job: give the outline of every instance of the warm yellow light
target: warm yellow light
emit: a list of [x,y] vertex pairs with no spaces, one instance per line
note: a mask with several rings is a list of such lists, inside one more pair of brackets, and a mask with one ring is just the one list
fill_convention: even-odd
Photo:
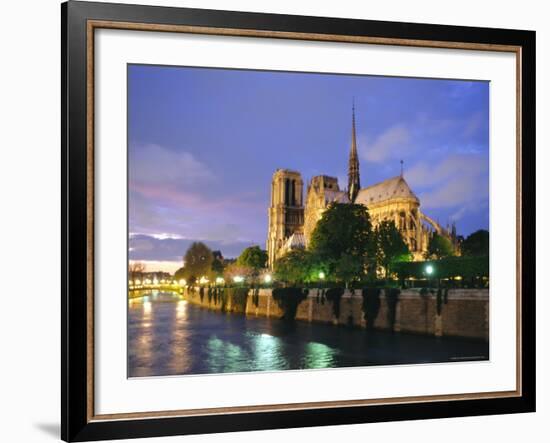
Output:
[[201,276],[199,280],[200,285],[201,284],[205,284],[209,282],[209,279],[205,276]]
[[159,282],[157,278],[154,278],[153,283],[154,285],[158,285]]
[[215,281],[217,285],[218,284],[219,286],[219,284],[223,284],[224,283],[224,279],[221,277],[217,277]]
[[453,279],[458,280],[462,280],[462,276],[457,276]]
[[180,279],[179,281],[179,285],[181,286],[185,286],[186,284],[186,280],[184,279]]
[[166,280],[165,279],[161,279],[160,282],[161,284],[165,284],[166,282]]
[[141,280],[137,279],[139,280],[136,280],[134,281],[135,285],[141,285]]
[[145,313],[150,313],[152,309],[152,303],[149,301],[147,301],[143,303],[143,309]]
[[244,281],[244,277],[238,275],[233,277],[233,281],[236,283],[242,283]]
[[145,279],[145,284],[149,284],[147,285],[151,284],[151,280],[149,279]]
[[324,272],[322,271],[320,271],[318,275],[319,277],[319,279],[324,280],[326,276]]
[[272,276],[270,274],[266,274],[264,277],[264,282],[266,283],[270,283],[272,280]]

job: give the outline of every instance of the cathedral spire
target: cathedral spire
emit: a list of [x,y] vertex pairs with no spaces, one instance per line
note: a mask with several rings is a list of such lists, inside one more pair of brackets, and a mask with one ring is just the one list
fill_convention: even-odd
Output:
[[352,110],[352,133],[351,146],[349,158],[348,171],[348,196],[351,202],[355,202],[355,200],[360,189],[360,184],[359,161],[357,153],[356,133],[355,118],[355,107],[353,101]]

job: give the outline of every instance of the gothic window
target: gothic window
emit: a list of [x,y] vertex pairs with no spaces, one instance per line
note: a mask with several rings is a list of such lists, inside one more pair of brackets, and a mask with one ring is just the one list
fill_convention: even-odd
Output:
[[406,221],[405,214],[404,212],[400,212],[399,215],[399,229],[401,230],[405,230],[406,228]]
[[288,206],[290,202],[290,197],[289,195],[290,191],[289,180],[287,177],[284,181],[285,185],[285,196],[284,203],[287,207]]

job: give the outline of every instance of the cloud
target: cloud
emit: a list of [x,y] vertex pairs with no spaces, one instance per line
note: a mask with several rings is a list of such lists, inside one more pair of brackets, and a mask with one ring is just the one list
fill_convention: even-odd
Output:
[[[229,242],[247,241],[264,237],[264,232],[258,232],[256,221],[266,219],[267,215],[262,193],[252,189],[228,195],[221,190],[216,192],[223,184],[219,182],[215,174],[193,155],[187,152],[175,152],[158,145],[135,145],[130,156],[129,185],[129,224],[130,232],[146,234],[160,240],[193,237],[217,241],[222,238]],[[241,231],[234,227],[239,226]]]
[[469,154],[464,153],[446,156],[440,160],[431,162],[425,161],[418,162],[406,170],[406,180],[414,187],[423,187],[443,184],[453,178],[461,176],[470,179],[485,173],[488,171],[488,157],[483,155]]
[[404,153],[410,147],[409,144],[411,137],[410,131],[403,125],[395,125],[386,130],[371,142],[364,136],[359,137],[359,149],[361,157],[369,162],[380,163],[389,159],[398,157]]
[[[177,261],[181,262],[186,251],[193,241],[203,241],[207,246],[213,250],[221,250],[224,257],[236,257],[247,247],[257,244],[257,242],[249,241],[241,241],[215,240],[196,238],[156,238],[151,235],[139,234],[133,233],[129,239],[129,256],[130,260],[139,261]],[[262,248],[265,246],[260,244]]]
[[460,219],[470,212],[477,210],[488,205],[489,192],[488,157],[484,155],[474,154],[456,154],[442,159],[438,162],[419,162],[406,172],[405,177],[413,189],[420,189],[419,196],[422,208],[435,209],[450,209],[454,211],[451,217],[454,221]]
[[131,154],[129,157],[129,179],[131,183],[146,185],[171,185],[175,187],[195,185],[215,180],[215,175],[200,161],[195,156],[189,152],[183,151],[174,151],[157,144],[147,144],[145,145],[138,145],[131,147]]

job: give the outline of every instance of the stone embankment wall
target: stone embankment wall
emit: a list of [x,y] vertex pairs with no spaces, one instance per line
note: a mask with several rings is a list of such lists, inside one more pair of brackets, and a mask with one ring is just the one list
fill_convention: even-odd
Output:
[[[446,297],[441,296],[439,302],[440,308],[438,313],[438,299],[436,291],[422,295],[418,289],[400,291],[394,310],[384,290],[380,290],[380,304],[373,316],[374,320],[372,325],[374,329],[442,336],[454,336],[488,340],[489,328],[489,289],[449,289]],[[298,305],[295,318],[301,321],[330,323],[366,328],[367,324],[363,310],[363,298],[361,290],[350,291],[346,290],[340,299],[340,306],[338,319],[334,314],[333,304],[319,289],[310,289],[306,298]],[[185,289],[184,296],[189,302],[206,308],[228,312],[240,312],[248,315],[280,318],[285,313],[273,297],[271,289],[249,290],[246,295],[241,288],[241,294],[236,298],[209,296],[206,288],[201,295],[199,289],[191,290]]]

